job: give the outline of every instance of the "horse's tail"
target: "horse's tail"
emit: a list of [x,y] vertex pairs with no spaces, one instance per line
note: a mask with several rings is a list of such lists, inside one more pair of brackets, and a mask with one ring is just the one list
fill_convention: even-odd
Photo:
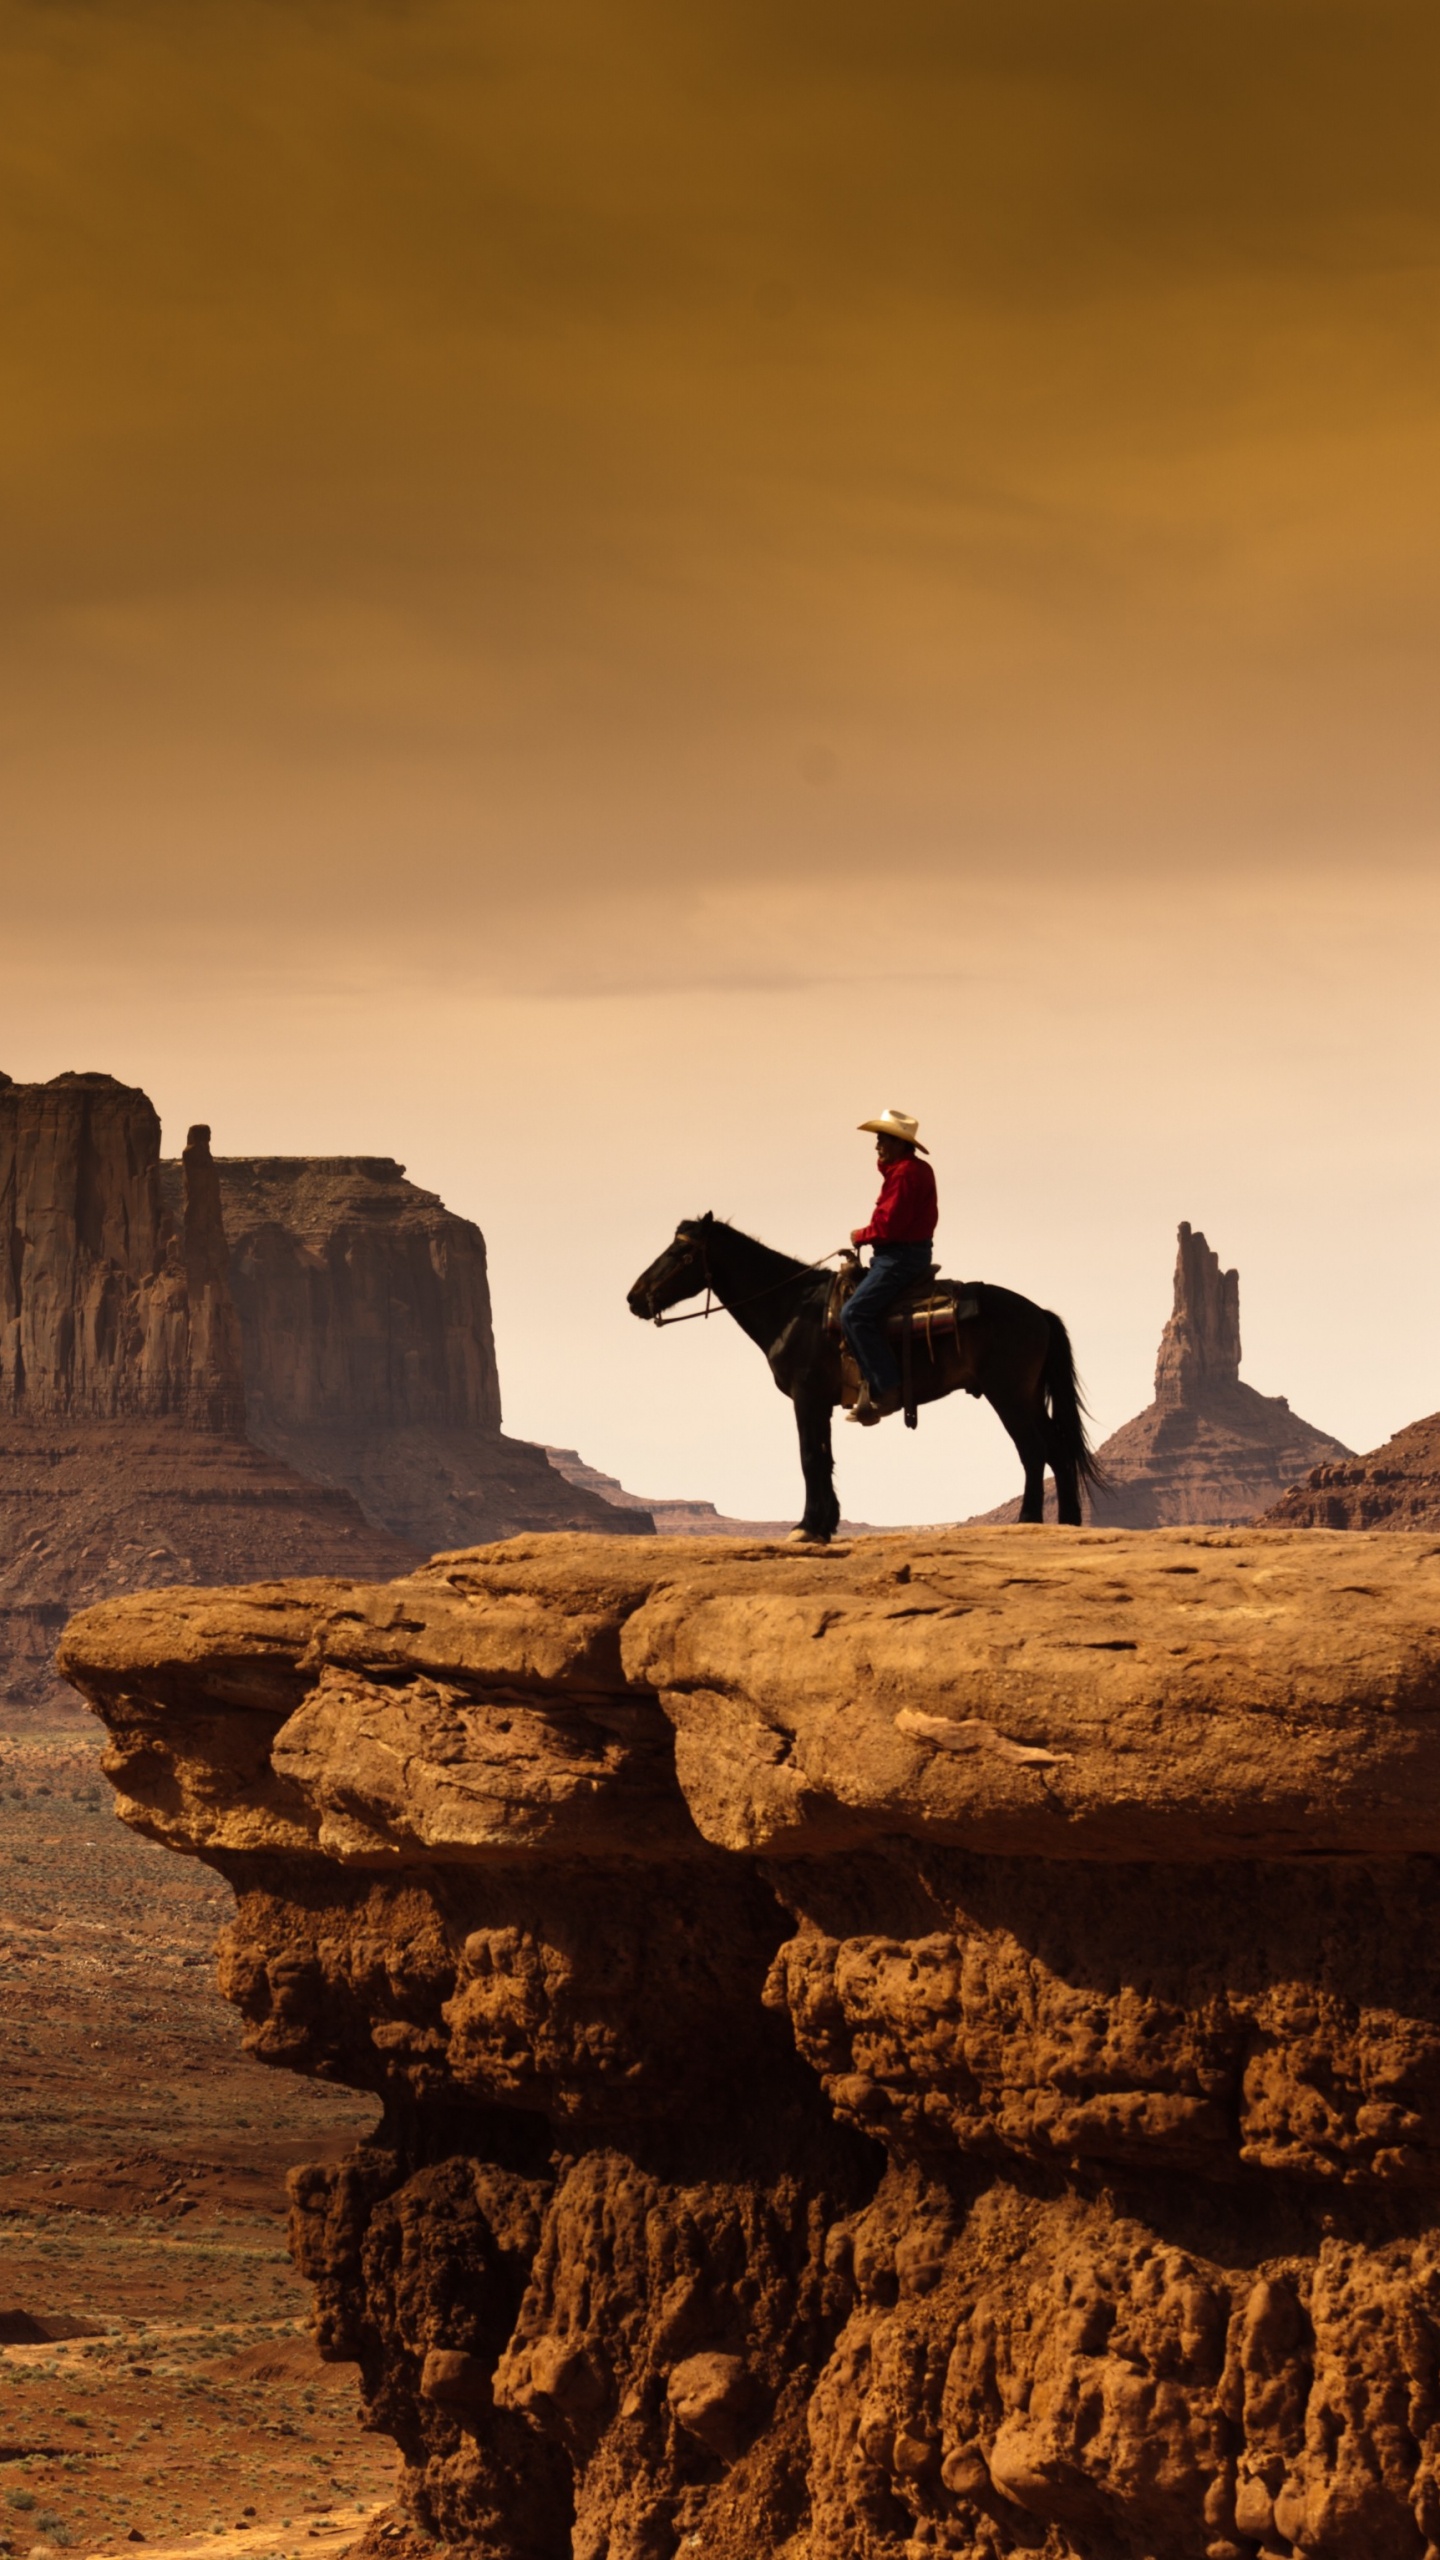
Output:
[[1050,1335],[1042,1376],[1042,1390],[1046,1403],[1052,1443],[1051,1457],[1052,1471],[1060,1466],[1073,1467],[1078,1482],[1086,1483],[1095,1491],[1107,1490],[1108,1480],[1091,1451],[1086,1426],[1088,1415],[1076,1373],[1072,1348],[1066,1326],[1056,1314],[1046,1311]]

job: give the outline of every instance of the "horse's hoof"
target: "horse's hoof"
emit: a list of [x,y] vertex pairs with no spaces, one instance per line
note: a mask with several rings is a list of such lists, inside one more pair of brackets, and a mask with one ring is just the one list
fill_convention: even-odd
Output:
[[829,1544],[829,1539],[817,1533],[812,1533],[802,1527],[797,1527],[788,1533],[784,1542],[794,1544],[810,1546],[823,1546]]

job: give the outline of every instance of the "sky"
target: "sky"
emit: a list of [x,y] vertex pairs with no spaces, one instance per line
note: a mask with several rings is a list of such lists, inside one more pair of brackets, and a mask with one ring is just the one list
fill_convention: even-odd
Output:
[[[1066,1316],[1102,1432],[1146,1402],[1181,1217],[1241,1269],[1245,1375],[1357,1448],[1440,1404],[1432,994],[1439,946],[1440,20],[1389,0],[899,0],[895,3],[612,0],[0,0],[0,1066],[18,1078],[100,1066],[152,1092],[172,1143],[206,1117],[219,1151],[390,1152],[487,1232],[508,1428],[580,1448],[634,1488],[779,1517],[795,1504],[789,1416],[751,1349],[724,1324],[653,1335],[625,1314],[623,1290],[684,1214],[709,1207],[809,1258],[868,1215],[874,1172],[856,1121],[890,1102],[918,1113],[936,1154],[945,1267],[1020,1288]],[[852,1517],[952,1519],[1015,1490],[1015,1461],[993,1419],[964,1398],[905,1433],[843,1434],[841,1497]]]

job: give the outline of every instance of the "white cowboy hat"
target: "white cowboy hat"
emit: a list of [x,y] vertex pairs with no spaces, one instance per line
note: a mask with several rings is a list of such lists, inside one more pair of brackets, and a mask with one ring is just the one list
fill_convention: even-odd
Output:
[[918,1138],[919,1120],[891,1105],[880,1115],[857,1125],[861,1131],[894,1137],[915,1146],[922,1152],[930,1152]]

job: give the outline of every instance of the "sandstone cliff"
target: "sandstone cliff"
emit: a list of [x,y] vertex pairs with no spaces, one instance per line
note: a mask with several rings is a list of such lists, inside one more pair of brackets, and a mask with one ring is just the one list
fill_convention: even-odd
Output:
[[0,1701],[27,1716],[74,1704],[51,1668],[55,1638],[71,1610],[112,1591],[181,1580],[243,1581],[262,1571],[404,1572],[422,1551],[369,1521],[347,1492],[316,1487],[245,1442],[241,1330],[229,1288],[218,1179],[204,1126],[194,1127],[172,1179],[161,1178],[158,1120],[146,1095],[102,1074],[65,1074],[42,1086],[0,1081]]
[[[1096,1454],[1107,1486],[1086,1495],[1086,1514],[1095,1525],[1136,1527],[1225,1524],[1249,1521],[1317,1463],[1349,1458],[1345,1446],[1292,1413],[1285,1397],[1265,1397],[1240,1379],[1239,1272],[1223,1272],[1204,1235],[1180,1224],[1172,1309],[1157,1352],[1154,1402],[1104,1442]],[[998,1524],[1017,1519],[1018,1498],[985,1517]],[[1054,1517],[1053,1486],[1047,1494],[1048,1516]]]
[[42,1085],[20,1085],[0,1076],[0,1415],[31,1420],[132,1418],[178,1420],[212,1430],[239,1429],[245,1419],[239,1331],[228,1292],[225,1244],[206,1129],[192,1130],[173,1205],[161,1193],[158,1119],[146,1095],[106,1075],[70,1073]]
[[1440,1529],[1440,1415],[1432,1415],[1409,1425],[1368,1455],[1326,1461],[1284,1495],[1259,1525],[1386,1531]]
[[239,1901],[221,1972],[258,2055],[376,2093],[384,2122],[348,2163],[296,2175],[293,2244],[316,2286],[323,2351],[358,2364],[371,2418],[403,2447],[405,2502],[422,2533],[494,2560],[914,2560],[1232,2560],[1293,2550],[1324,2560],[1436,2560],[1440,2510],[1440,1557],[1433,1538],[1016,1530],[886,1537],[823,1552],[608,1540],[533,1540],[442,1559],[389,1588],[293,1580],[240,1593],[173,1592],[108,1603],[71,1625],[64,1658],[111,1731],[109,1765],[127,1820],[230,1877]]
[[[613,1534],[649,1534],[653,1525],[642,1505],[617,1510],[596,1493],[559,1477],[536,1445],[503,1436],[484,1240],[477,1227],[404,1178],[404,1168],[387,1158],[220,1158],[217,1181],[230,1250],[229,1279],[241,1325],[249,1435],[258,1445],[316,1482],[351,1492],[373,1522],[422,1552],[526,1529],[597,1527]],[[179,1195],[179,1168],[166,1167],[169,1193]]]
[[42,1086],[0,1081],[0,1705],[29,1717],[74,1704],[49,1667],[55,1638],[69,1611],[113,1591],[181,1581],[244,1581],[266,1572],[402,1573],[436,1547],[519,1528],[591,1526],[648,1534],[650,1517],[565,1484],[535,1447],[502,1436],[483,1237],[385,1159],[213,1159],[208,1127],[195,1125],[180,1160],[161,1162],[159,1121],[146,1095],[103,1074],[65,1074]]

